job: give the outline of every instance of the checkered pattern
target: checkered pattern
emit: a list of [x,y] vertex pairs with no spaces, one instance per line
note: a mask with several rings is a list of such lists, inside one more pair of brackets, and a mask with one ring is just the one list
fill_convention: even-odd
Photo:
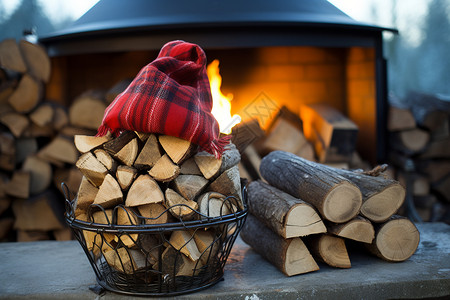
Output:
[[163,46],[156,60],[144,67],[124,92],[117,96],[115,100],[109,105],[105,111],[102,123],[98,130],[97,136],[105,135],[110,130],[115,136],[126,129],[141,132],[156,133],[174,136],[187,140],[198,145],[204,150],[218,157],[222,154],[224,146],[228,143],[230,136],[219,139],[219,127],[217,121],[211,113],[212,105],[212,99],[209,82],[206,72],[206,56],[203,50],[197,45],[181,41],[172,41]]

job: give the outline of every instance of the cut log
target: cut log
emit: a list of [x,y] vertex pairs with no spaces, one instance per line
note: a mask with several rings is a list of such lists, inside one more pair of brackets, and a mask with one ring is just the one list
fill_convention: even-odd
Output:
[[200,259],[201,265],[213,267],[218,258],[217,256],[219,248],[219,244],[220,240],[216,238],[213,230],[198,230],[194,231],[190,231],[193,236],[198,249],[201,254]]
[[80,153],[85,153],[99,147],[112,139],[111,135],[107,134],[107,135],[100,137],[84,135],[75,135],[74,138],[74,142],[75,146]]
[[419,232],[414,224],[409,219],[400,216],[394,215],[387,221],[381,224],[374,224],[375,230],[375,238],[371,244],[366,245],[370,252],[386,261],[397,262],[405,261],[414,254],[419,244],[420,236]]
[[175,190],[186,199],[191,200],[195,200],[199,194],[203,192],[209,182],[202,176],[194,175],[180,175],[174,179],[172,183]]
[[[95,157],[96,157],[98,161],[102,163],[110,173],[114,174],[116,171],[118,167],[118,163],[110,156],[106,150],[102,149],[98,149],[94,150]],[[128,167],[132,169],[134,168]]]
[[21,53],[18,45],[15,39],[4,39],[0,44],[0,64],[3,68],[21,73],[26,73],[27,69],[25,62]]
[[84,94],[76,98],[72,104],[69,109],[69,116],[70,124],[78,127],[96,130],[101,124],[106,105],[102,97],[98,95],[97,91],[89,91]]
[[53,127],[54,129],[59,131],[60,130],[69,124],[69,118],[68,113],[65,107],[57,106],[54,109],[54,113],[52,123],[53,123]]
[[18,86],[8,100],[10,105],[19,113],[27,113],[34,109],[37,105],[41,99],[41,95],[42,89],[41,84],[28,75],[24,75],[21,79]]
[[26,199],[29,197],[30,193],[30,181],[31,175],[29,172],[18,170],[16,170],[13,174],[11,179],[9,182],[4,185],[4,192],[8,195],[19,198]]
[[35,110],[29,115],[31,121],[35,124],[42,127],[51,124],[53,119],[54,114],[54,110],[52,106],[48,103],[41,103],[41,104],[37,106]]
[[91,184],[87,178],[83,176],[79,188],[75,202],[75,217],[77,217],[82,214],[87,214],[89,208],[91,204],[93,204],[97,194],[99,190],[98,188]]
[[123,191],[127,191],[130,186],[135,178],[137,174],[137,170],[135,168],[128,166],[122,165],[117,167],[116,176],[116,178],[119,184]]
[[247,219],[241,231],[240,235],[243,241],[249,245],[258,253],[270,262],[283,273],[288,276],[311,272],[319,270],[319,267],[300,238],[284,239],[272,231],[251,214],[248,214]]
[[368,220],[360,216],[358,216],[353,219],[345,223],[339,224],[327,223],[328,232],[332,234],[340,237],[349,239],[365,243],[371,243],[374,238],[374,229],[372,223]]
[[188,257],[191,261],[196,261],[200,258],[201,254],[198,249],[193,236],[186,230],[176,230],[178,231],[173,231],[171,235],[169,240],[169,244],[175,249],[179,251]]
[[177,137],[165,135],[159,135],[159,142],[165,151],[175,164],[181,164],[185,160],[192,156],[197,149],[195,145],[186,140]]
[[288,238],[297,237],[326,232],[326,228],[321,219],[313,207],[309,204],[261,181],[252,181],[248,186],[248,206],[249,212],[257,218],[269,228],[284,238]]
[[25,62],[27,66],[28,71],[33,77],[46,83],[49,81],[51,72],[51,63],[46,51],[43,47],[37,44],[31,43],[25,40],[21,40],[19,43],[19,47]]
[[216,159],[214,155],[211,154],[204,151],[197,153],[194,157],[195,161],[201,172],[206,179],[214,179],[225,171],[238,164],[241,158],[238,150],[232,143],[226,146],[222,156],[220,159]]
[[197,202],[190,200],[184,198],[172,189],[168,188],[165,192],[165,200],[164,205],[168,208],[170,212],[175,218],[180,219],[186,221],[191,219],[196,216],[196,211],[198,210],[198,206]]
[[94,155],[90,151],[81,156],[76,163],[76,166],[83,174],[94,186],[99,187],[102,183],[105,177],[108,173],[108,171],[104,165],[98,161]]
[[123,247],[107,251],[103,253],[104,256],[109,265],[118,271],[130,275],[141,269],[148,267],[149,263],[146,259],[144,254],[138,250],[130,249]]
[[94,204],[100,205],[104,208],[110,208],[122,203],[123,203],[123,194],[121,189],[115,178],[111,174],[107,174],[99,188],[99,189],[94,200]]
[[390,143],[391,147],[406,154],[414,154],[420,152],[425,149],[428,144],[430,139],[430,135],[427,131],[418,128],[396,132],[390,132]]
[[214,191],[222,194],[228,197],[232,197],[234,198],[229,200],[236,205],[241,209],[243,209],[242,197],[241,184],[239,170],[237,164],[224,172],[212,182],[210,184],[207,190],[210,191]]
[[348,221],[356,216],[361,208],[362,200],[360,189],[347,179],[337,174],[334,170],[324,165],[306,160],[288,152],[274,151],[262,159],[260,170],[263,177],[269,184],[311,204],[318,210],[324,219],[337,223],[343,223]]
[[283,118],[279,117],[274,123],[269,133],[265,139],[263,145],[263,149],[264,153],[268,153],[272,151],[279,150],[293,153],[297,153],[304,145],[308,143],[301,130],[297,127],[293,125],[287,120]]
[[152,266],[158,262],[159,254],[159,248],[162,247],[158,237],[153,234],[139,234],[138,239],[139,239],[138,243],[143,250],[151,266]]
[[[316,153],[320,162],[328,162],[344,160],[345,161],[350,159],[352,154],[355,150],[358,131],[358,126],[338,111],[330,106],[324,104],[316,103],[317,104],[302,105],[300,109],[300,115],[303,122],[303,128],[305,137],[315,146]],[[319,138],[320,143],[317,142]]]
[[15,171],[17,153],[16,148],[16,141],[13,136],[13,135],[8,132],[0,132],[0,169],[8,171]]
[[179,175],[180,171],[180,169],[178,165],[174,164],[167,154],[164,154],[148,172],[155,180],[162,182],[168,182],[173,180]]
[[166,211],[166,207],[163,205],[159,203],[151,203],[143,205],[137,206],[139,212],[141,216],[145,218],[145,224],[161,224],[168,223],[169,221],[169,215]]
[[123,149],[126,145],[132,141],[132,140],[137,138],[136,134],[132,131],[124,131],[122,134],[115,138],[103,144],[103,148],[111,155],[113,156]]
[[180,169],[180,174],[187,175],[202,175],[202,174],[195,161],[195,157],[191,157],[181,164]]
[[416,168],[423,174],[425,174],[431,184],[435,183],[439,181],[448,176],[450,172],[450,160],[444,159],[438,159],[434,160],[415,160]]
[[264,131],[261,128],[258,119],[250,119],[252,120],[245,121],[238,124],[232,128],[232,134],[231,132],[232,137],[231,141],[236,147],[241,154],[249,145],[261,138],[265,135]]
[[204,194],[199,197],[197,202],[199,207],[199,212],[204,216],[213,218],[216,217],[220,217],[237,211],[238,210],[231,205],[233,204],[228,201],[223,201],[226,197],[219,193],[213,192],[209,192]]
[[[117,225],[137,225],[138,223],[137,216],[135,212],[130,208],[120,206],[116,208],[117,214]],[[123,232],[123,233],[115,235],[114,241],[118,243],[121,243],[129,248],[131,248],[135,246],[138,239],[139,234],[133,233]]]
[[153,203],[160,203],[164,202],[164,195],[156,181],[152,179],[149,175],[140,175],[133,183],[130,188],[127,195],[125,202],[125,206],[131,207]]
[[[187,256],[171,247],[167,247],[162,254],[161,261],[153,265],[153,269],[160,271],[163,276],[168,275],[171,277],[182,276],[192,276],[196,275],[195,272],[199,267],[198,263],[191,260]],[[161,263],[161,266],[158,264]]]
[[25,115],[13,112],[9,112],[11,113],[7,113],[0,115],[0,123],[1,123],[8,127],[12,134],[17,138],[21,137],[25,130],[26,130],[30,123],[29,119],[25,116]]
[[416,128],[416,123],[414,117],[412,113],[409,109],[394,107],[396,106],[390,106],[389,109],[388,114],[387,127],[389,131],[399,131],[412,129]]
[[30,176],[30,195],[35,195],[40,193],[46,190],[50,185],[52,181],[52,174],[53,174],[51,166],[49,163],[41,159],[36,156],[28,156],[22,166],[22,170],[29,172]]
[[150,134],[146,140],[145,144],[134,163],[134,166],[139,169],[147,170],[153,167],[162,156],[162,152],[159,146],[157,138],[154,134]]
[[76,149],[72,141],[68,139],[61,136],[57,136],[48,144],[39,151],[37,155],[41,158],[49,161],[53,163],[54,161],[64,163],[75,164],[79,157],[78,151]]
[[342,238],[325,234],[316,235],[307,237],[304,241],[314,258],[319,261],[323,262],[333,267],[340,268],[350,268],[351,264],[345,244],[344,240]]

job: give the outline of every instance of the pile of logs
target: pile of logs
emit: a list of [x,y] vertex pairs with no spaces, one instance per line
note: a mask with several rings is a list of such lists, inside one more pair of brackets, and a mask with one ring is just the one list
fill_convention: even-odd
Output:
[[[102,224],[128,225],[178,223],[181,229],[166,233],[162,242],[159,235],[124,233],[120,235],[108,234],[99,237],[95,230],[83,232],[87,248],[99,259],[101,253],[108,263],[118,271],[130,274],[141,268],[151,267],[167,274],[191,276],[194,269],[198,269],[216,256],[220,239],[224,238],[224,233],[216,229],[208,229],[206,221],[203,230],[193,230],[183,229],[182,222],[204,218],[213,218],[240,212],[243,208],[241,189],[241,181],[237,164],[240,160],[240,155],[233,143],[229,144],[220,159],[216,159],[213,155],[203,151],[198,151],[198,147],[188,141],[172,136],[125,131],[115,139],[108,135],[102,137],[75,135],[75,145],[81,154],[76,165],[83,175],[74,207],[75,219]],[[163,256],[158,262],[158,250]]]
[[265,182],[259,180],[251,182],[248,186],[248,203],[249,215],[240,235],[243,240],[288,276],[319,270],[316,260],[338,268],[350,268],[351,264],[345,241],[352,240],[365,245],[370,252],[387,261],[397,262],[406,260],[416,251],[419,241],[419,233],[414,224],[407,218],[395,215],[402,204],[405,196],[405,190],[397,181],[383,177],[384,166],[378,167],[369,172],[351,171],[336,168],[313,162],[284,151],[274,151],[263,158],[260,167],[260,172]]
[[411,203],[407,213],[419,220],[428,221],[443,221],[450,222],[450,100],[442,97],[415,93],[411,93],[404,99],[391,97],[388,118],[389,141],[390,147],[389,151],[391,164],[396,167],[396,178],[407,187]]

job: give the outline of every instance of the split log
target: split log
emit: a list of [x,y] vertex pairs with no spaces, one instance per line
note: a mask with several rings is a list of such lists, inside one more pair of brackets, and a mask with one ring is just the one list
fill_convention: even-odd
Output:
[[192,231],[191,229],[190,233],[194,236],[194,240],[201,255],[200,257],[200,261],[203,266],[213,266],[217,259],[217,255],[219,248],[219,244],[220,240],[216,238],[213,230],[200,230]]
[[387,127],[389,131],[399,131],[412,129],[416,128],[416,122],[412,113],[409,109],[396,107],[391,105],[389,108],[388,114]]
[[191,157],[182,163],[180,167],[180,174],[187,175],[202,175],[202,174],[195,161],[195,157]]
[[446,177],[450,172],[450,160],[444,159],[436,159],[434,160],[415,160],[416,168],[423,174],[425,174],[431,184],[439,181]]
[[103,253],[104,256],[108,264],[118,271],[130,275],[141,269],[149,267],[149,262],[146,260],[145,255],[138,250],[130,249],[123,247],[107,251]]
[[224,172],[212,182],[210,184],[207,190],[217,192],[222,194],[228,197],[230,196],[234,197],[234,200],[229,200],[233,203],[237,205],[241,209],[243,209],[242,197],[241,184],[238,165],[236,165],[229,169]]
[[248,214],[247,219],[241,231],[240,235],[243,241],[249,245],[258,253],[270,262],[283,273],[288,276],[311,272],[319,270],[318,266],[303,242],[300,238],[284,239],[272,231],[251,214]]
[[52,123],[54,129],[58,131],[60,130],[69,124],[69,118],[68,113],[66,107],[56,105],[54,108],[54,113]]
[[69,191],[70,195],[76,196],[82,180],[83,174],[79,170],[79,169],[74,166],[70,168],[60,168],[55,170],[53,180],[54,184],[59,191],[64,195],[61,185],[64,181]]
[[[450,104],[448,100],[443,97],[439,95],[434,95],[426,94],[415,92],[411,92],[405,98],[411,110],[418,125],[432,131],[436,130],[440,126],[442,122],[448,121],[448,113],[450,113]],[[447,113],[447,116],[443,115],[441,112]]]
[[57,136],[48,144],[41,149],[37,154],[39,157],[52,163],[65,163],[74,164],[78,161],[79,156],[78,152],[75,147],[73,141],[61,136]]
[[345,223],[337,224],[331,223],[327,223],[327,227],[328,233],[341,237],[365,243],[371,243],[374,238],[374,229],[372,223],[368,220],[360,216],[358,216],[353,219]]
[[414,254],[419,244],[420,236],[419,232],[414,224],[409,219],[400,216],[394,215],[387,221],[381,224],[374,224],[375,230],[375,238],[371,244],[366,245],[370,252],[386,261],[397,262],[405,261]]
[[152,203],[160,203],[164,202],[164,195],[156,181],[148,175],[140,175],[132,184],[128,192],[127,197],[125,201],[125,206],[132,207]]
[[173,180],[179,175],[180,171],[180,169],[178,165],[174,164],[167,154],[164,154],[148,172],[148,174],[154,178],[156,180],[162,182],[168,182]]
[[175,190],[176,191],[185,198],[192,201],[196,199],[199,194],[203,192],[203,190],[207,187],[208,182],[204,177],[196,175],[180,175],[174,179],[172,183]]
[[403,153],[408,154],[415,154],[423,151],[428,144],[430,139],[430,133],[420,128],[414,128],[416,129],[407,130],[396,132],[391,132],[389,138],[391,147]]
[[189,231],[185,230],[176,230],[178,231],[173,231],[171,235],[169,240],[169,244],[175,249],[179,251],[185,255],[193,261],[198,261],[201,255],[198,249],[193,236]]
[[34,79],[28,75],[24,75],[21,79],[17,87],[14,92],[8,100],[10,105],[14,108],[14,110],[20,113],[27,113],[34,109],[37,105],[41,99],[42,88],[41,84]]
[[96,130],[101,124],[106,105],[103,99],[103,95],[97,91],[89,91],[76,98],[72,104],[69,109],[69,116],[70,124],[78,127]]
[[108,171],[104,165],[98,161],[96,157],[90,152],[87,152],[79,157],[78,161],[76,162],[76,166],[83,174],[94,186],[99,187],[102,183],[105,177],[108,173]]
[[198,211],[198,206],[197,202],[190,200],[184,198],[172,189],[168,188],[165,192],[165,200],[164,205],[168,208],[170,212],[175,218],[183,220],[191,220],[196,214],[197,209]]
[[74,138],[74,142],[75,146],[80,153],[85,153],[99,147],[112,139],[111,135],[107,134],[107,135],[100,137],[85,135],[75,135]]
[[35,195],[45,191],[50,185],[52,181],[52,176],[53,172],[50,164],[44,160],[40,159],[36,156],[28,156],[22,166],[22,170],[29,172],[30,176],[30,187],[29,191],[30,195]]
[[77,217],[82,214],[87,214],[89,208],[91,204],[93,204],[97,194],[99,190],[96,186],[92,185],[87,178],[83,176],[78,191],[74,206],[75,208],[75,217]]
[[19,47],[22,54],[25,62],[27,66],[28,71],[33,77],[46,83],[49,81],[51,72],[51,63],[46,51],[43,47],[37,44],[32,43],[22,39],[19,43]]
[[123,201],[123,194],[121,189],[115,178],[111,174],[107,174],[99,188],[94,200],[94,204],[98,204],[104,208],[110,208],[122,203]]
[[123,191],[129,190],[128,189],[137,175],[137,171],[135,168],[123,165],[117,167],[116,176],[116,178],[119,184]]
[[29,115],[29,117],[32,122],[37,125],[43,127],[51,124],[54,116],[54,110],[52,106],[48,103],[40,103]]
[[199,207],[199,211],[202,215],[213,218],[223,216],[237,211],[233,208],[232,203],[228,201],[224,201],[226,197],[220,193],[214,192],[209,192],[200,196],[197,201]]
[[232,128],[232,134],[231,132],[232,137],[231,141],[236,147],[241,154],[249,145],[261,138],[265,135],[264,131],[261,128],[258,119],[250,119],[252,120],[245,121],[238,124]]
[[345,244],[344,240],[342,238],[325,234],[318,235],[308,236],[304,241],[314,258],[319,261],[323,262],[333,267],[340,268],[350,268],[351,264]]
[[4,39],[0,44],[0,64],[3,68],[21,73],[26,73],[27,69],[25,62],[21,53],[18,45],[15,39]]
[[293,153],[295,154],[300,151],[303,146],[309,143],[305,137],[300,129],[293,125],[287,120],[282,117],[277,118],[268,134],[263,143],[263,150],[266,154],[272,151],[279,150]]
[[[98,257],[99,253],[109,251],[113,249],[115,244],[114,239],[115,235],[108,233],[98,233],[91,231],[83,230],[83,236],[86,243],[87,249],[93,253],[95,257]],[[113,209],[108,209],[95,212],[89,217],[87,214],[82,214],[77,217],[79,220],[99,224],[111,225],[112,221]]]
[[135,161],[139,151],[139,146],[137,140],[137,138],[134,138],[123,147],[116,153],[113,156],[115,159],[128,166],[133,166],[134,162]]
[[30,193],[30,180],[31,176],[29,172],[18,170],[16,170],[13,174],[11,179],[9,182],[4,185],[4,192],[8,195],[19,198],[26,199],[29,197]]
[[203,175],[207,179],[214,179],[225,171],[238,164],[241,158],[239,152],[234,144],[228,144],[225,149],[220,159],[216,159],[214,155],[211,154],[204,151],[197,153],[194,157],[196,163]]
[[[137,225],[138,223],[137,216],[135,212],[130,208],[121,206],[115,208],[117,215],[117,225]],[[129,248],[133,248],[136,244],[139,234],[133,233],[123,232],[123,233],[115,235],[114,239],[116,243],[121,243]]]
[[261,179],[262,177],[259,170],[261,162],[261,158],[257,151],[256,150],[254,145],[250,145],[246,147],[241,156],[241,161],[243,165],[249,173],[252,179],[255,180]]
[[8,132],[0,132],[0,169],[8,171],[15,171],[17,153],[16,148],[16,141],[13,136],[13,135]]
[[134,166],[139,169],[149,169],[153,167],[162,156],[162,152],[159,146],[157,138],[154,134],[148,136],[143,147],[134,163]]
[[137,138],[136,134],[132,131],[125,131],[117,137],[112,139],[107,142],[103,144],[103,148],[111,155],[113,156],[119,152],[121,150],[129,143],[133,140]]
[[311,204],[318,210],[324,219],[337,223],[343,223],[348,221],[356,216],[361,208],[362,200],[362,196],[360,190],[349,180],[337,174],[334,170],[324,165],[309,161],[287,152],[275,151],[269,154],[262,159],[260,170],[263,177],[269,184]]
[[313,207],[309,204],[261,181],[252,181],[248,186],[248,210],[252,214],[268,227],[284,238],[290,238],[326,232],[326,228],[321,219]]
[[29,119],[24,115],[19,113],[11,112],[0,115],[0,123],[1,123],[8,127],[12,134],[17,138],[21,137],[25,130],[26,130],[30,123]]
[[15,146],[16,150],[15,157],[15,162],[18,163],[22,163],[28,156],[32,156],[38,152],[38,143],[36,139],[37,138],[19,138],[15,139]]
[[139,234],[138,240],[139,239],[138,243],[142,248],[150,264],[150,266],[152,266],[158,262],[159,256],[159,248],[162,247],[158,237],[153,234]]
[[[99,162],[103,164],[110,173],[114,174],[116,171],[118,167],[118,163],[110,156],[106,150],[102,149],[97,149],[93,151],[95,156]],[[133,169],[135,169],[134,168],[126,166],[127,167]]]
[[186,140],[177,137],[166,135],[159,135],[159,142],[165,151],[175,164],[181,164],[185,160],[192,156],[197,149],[195,145]]
[[172,277],[181,276],[191,276],[195,275],[194,272],[198,263],[193,261],[183,254],[172,247],[167,247],[162,254],[161,261],[153,265],[153,269],[160,271],[163,276],[168,275]]
[[139,212],[141,216],[145,218],[144,220],[145,224],[161,224],[168,223],[169,221],[169,215],[166,211],[166,207],[160,203],[148,203],[150,204],[146,204],[137,206]]

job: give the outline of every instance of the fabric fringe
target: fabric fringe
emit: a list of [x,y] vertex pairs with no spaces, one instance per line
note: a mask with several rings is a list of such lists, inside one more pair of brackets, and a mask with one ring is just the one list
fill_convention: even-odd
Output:
[[207,149],[203,149],[207,152],[212,154],[217,158],[215,159],[220,159],[225,149],[225,145],[226,146],[229,144],[232,137],[230,134],[219,139],[215,139],[212,141]]

